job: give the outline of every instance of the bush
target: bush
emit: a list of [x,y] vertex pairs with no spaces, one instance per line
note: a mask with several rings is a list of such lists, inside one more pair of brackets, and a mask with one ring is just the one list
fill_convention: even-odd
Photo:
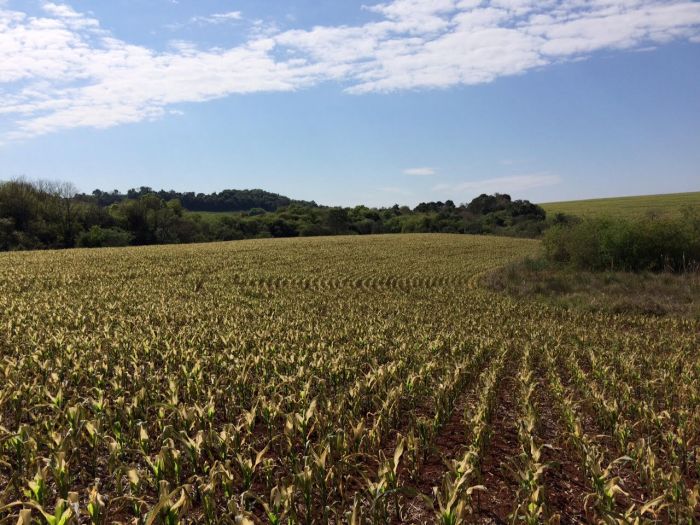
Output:
[[88,231],[81,234],[78,239],[78,246],[83,247],[117,247],[129,245],[134,238],[131,234],[119,228],[102,228],[98,226],[93,226]]
[[9,250],[13,245],[14,220],[10,218],[0,218],[0,250]]
[[300,235],[304,237],[321,236],[325,236],[332,235],[331,230],[326,227],[322,225],[316,224],[307,224],[301,228]]
[[588,219],[575,223],[558,224],[549,229],[544,236],[544,245],[546,257],[551,261],[567,264],[575,268],[594,271],[609,270],[640,271],[662,271],[666,270],[678,272],[697,267],[700,262],[700,229],[697,221],[693,220],[687,215],[681,219],[671,219],[657,220],[648,218],[635,221],[606,218]]

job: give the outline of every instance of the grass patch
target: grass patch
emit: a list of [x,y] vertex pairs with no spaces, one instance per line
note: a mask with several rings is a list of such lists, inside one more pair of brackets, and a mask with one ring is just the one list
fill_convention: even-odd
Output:
[[700,318],[700,272],[690,272],[682,274],[639,272],[599,272],[579,271],[540,259],[528,259],[505,266],[485,275],[481,282],[486,288],[523,299],[531,298],[569,309],[608,312],[612,314],[625,313],[658,316],[668,315]]

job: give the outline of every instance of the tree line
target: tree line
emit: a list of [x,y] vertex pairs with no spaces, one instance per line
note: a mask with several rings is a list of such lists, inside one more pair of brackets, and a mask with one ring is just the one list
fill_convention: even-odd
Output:
[[310,201],[294,200],[284,196],[259,189],[245,190],[228,189],[210,194],[187,192],[166,191],[164,190],[156,191],[149,187],[143,186],[137,189],[130,189],[125,193],[121,193],[117,190],[107,192],[97,189],[93,191],[91,195],[82,194],[78,196],[81,200],[93,201],[100,206],[104,207],[130,199],[134,200],[147,195],[154,194],[162,200],[166,202],[178,200],[185,209],[190,211],[211,212],[229,212],[246,211],[257,208],[267,211],[275,211],[281,208],[293,205],[316,207],[317,203]]
[[385,208],[320,206],[311,201],[297,201],[261,190],[227,190],[209,195],[168,191],[155,191],[147,187],[130,190],[126,193],[95,191],[90,194],[80,194],[70,183],[37,182],[15,180],[0,183],[0,250],[44,249],[208,242],[255,238],[396,233],[426,233],[431,232],[504,235],[534,237],[541,235],[548,225],[545,210],[526,200],[513,200],[507,194],[481,195],[467,204],[455,205],[453,201],[421,203],[414,208],[396,205]]

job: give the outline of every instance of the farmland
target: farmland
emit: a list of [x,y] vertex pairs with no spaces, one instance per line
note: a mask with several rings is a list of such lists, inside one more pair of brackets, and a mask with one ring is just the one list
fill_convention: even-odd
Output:
[[651,215],[673,218],[680,216],[683,208],[689,206],[700,207],[700,192],[622,197],[605,198],[540,204],[548,214],[562,213],[584,217],[594,217],[607,216],[634,219]]
[[538,241],[491,237],[434,234],[263,240],[194,245],[0,254],[0,523],[137,523],[148,524],[207,523],[407,523],[594,522],[617,523],[652,522],[691,523],[700,516],[698,485],[700,478],[700,320],[569,310],[489,291],[478,286],[482,273],[539,251]]

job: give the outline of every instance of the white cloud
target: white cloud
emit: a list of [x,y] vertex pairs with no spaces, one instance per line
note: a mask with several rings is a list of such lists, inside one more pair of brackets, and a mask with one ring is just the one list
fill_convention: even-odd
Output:
[[58,4],[50,2],[46,2],[42,5],[42,9],[49,14],[61,18],[83,18],[80,14],[70,7],[64,4]]
[[[171,105],[209,100],[230,95],[264,91],[292,91],[330,81],[339,82],[348,93],[388,92],[486,83],[503,76],[520,74],[567,60],[581,60],[601,50],[640,50],[677,40],[700,42],[700,1],[679,0],[392,0],[367,7],[375,20],[362,25],[320,26],[305,30],[280,31],[273,23],[261,28],[252,23],[250,40],[236,47],[203,49],[192,43],[178,43],[165,52],[120,40],[101,28],[99,21],[62,3],[42,2],[43,16],[32,16],[10,8],[11,2],[0,0],[0,115],[12,131],[4,139],[20,139],[80,126],[103,128],[167,115]],[[242,18],[239,11],[197,17],[201,24],[235,22]]]
[[239,11],[233,11],[231,12],[221,13],[203,16],[199,16],[193,17],[189,20],[193,23],[208,24],[221,24],[233,21],[240,21],[242,18],[242,13]]
[[50,2],[44,2],[41,7],[49,15],[62,20],[65,25],[74,30],[89,29],[93,29],[99,27],[99,22],[96,20],[82,15],[69,6],[64,4],[58,4]]
[[485,193],[490,194],[498,192],[517,192],[531,189],[551,186],[559,184],[561,180],[560,176],[545,174],[528,174],[493,178],[474,181],[470,181],[454,184],[440,184],[433,187],[433,191],[441,193],[462,194],[466,193],[475,194]]
[[418,167],[406,169],[402,172],[406,175],[413,176],[433,176],[437,174],[436,168],[426,167]]

